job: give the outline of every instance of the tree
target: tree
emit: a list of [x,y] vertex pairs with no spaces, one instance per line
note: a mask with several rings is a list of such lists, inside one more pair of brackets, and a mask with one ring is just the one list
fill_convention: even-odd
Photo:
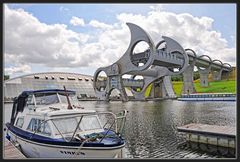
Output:
[[173,75],[172,77],[171,75],[171,80],[174,81],[183,81],[183,79],[182,75]]
[[196,80],[200,78],[200,75],[198,71],[197,71],[195,72],[194,73],[193,80]]
[[10,76],[8,75],[4,75],[4,80],[6,80],[10,79]]

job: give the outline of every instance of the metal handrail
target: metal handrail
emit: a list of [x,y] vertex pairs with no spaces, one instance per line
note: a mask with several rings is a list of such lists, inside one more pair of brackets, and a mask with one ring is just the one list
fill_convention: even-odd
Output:
[[[114,116],[114,120],[110,127],[105,134],[101,139],[99,142],[99,143],[105,138],[112,127],[115,122],[116,124],[117,119],[125,118],[123,119],[127,120],[126,119],[127,110],[124,110],[124,115],[120,117],[117,117],[114,113],[110,112],[106,112],[98,113],[99,114],[110,114]],[[75,155],[77,156],[77,152],[78,152],[82,149],[84,144],[89,141],[92,137],[88,137],[90,138],[85,139],[81,144],[77,150]],[[110,121],[109,119],[103,127],[103,129],[108,122],[109,121]],[[125,120],[124,123],[125,125]],[[122,125],[122,127],[121,130],[123,127]],[[116,131],[117,133],[117,128]],[[118,138],[120,139],[119,136]]]
[[[123,116],[121,116],[117,117],[116,114],[115,114],[111,112],[101,112],[97,114],[109,114],[113,115],[115,121],[119,119],[124,118],[126,119],[126,116],[128,111],[124,109],[123,112]],[[117,128],[118,128],[116,124],[115,129],[116,133],[117,132]],[[108,123],[109,120],[108,120],[104,126]],[[124,120],[124,122],[125,122],[125,121]]]
[[[97,114],[109,114],[113,116],[114,120],[118,119],[117,118],[116,114],[115,114],[111,112],[100,112]],[[115,127],[115,131],[117,131],[117,124]],[[106,122],[105,126],[107,124]]]
[[72,136],[70,141],[72,141],[72,139],[73,139],[78,128],[83,118],[83,117],[82,115],[77,125],[77,127],[76,127],[74,132]]
[[[124,112],[123,116],[118,117],[114,114],[116,118],[115,119],[111,125],[110,127],[102,138],[99,142],[100,143],[107,135],[111,128],[112,128],[113,124],[117,122],[117,119],[126,119],[127,110],[122,111]],[[121,130],[122,132],[123,128],[123,125],[122,123],[120,131]],[[117,132],[118,131],[116,128],[115,132],[118,133],[121,131]],[[125,121],[121,121],[124,122],[125,125]]]
[[100,144],[102,141],[106,136],[112,127],[115,122],[115,119],[114,121],[111,125],[110,127],[105,134],[101,139],[99,142]]

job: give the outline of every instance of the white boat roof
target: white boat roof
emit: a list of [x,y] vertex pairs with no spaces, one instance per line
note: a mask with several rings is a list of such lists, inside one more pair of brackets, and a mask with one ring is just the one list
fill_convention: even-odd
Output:
[[33,112],[31,112],[32,115],[45,116],[51,117],[56,116],[69,115],[88,114],[92,114],[97,112],[95,110],[83,109],[76,108],[72,109],[62,108],[60,106],[58,110],[57,105],[55,108],[51,108],[51,106],[46,106],[44,107],[38,108]]
[[91,114],[96,112],[95,110],[91,110],[75,109],[62,109],[60,110],[56,110],[48,112],[46,115],[50,117],[51,115],[51,117],[54,116],[68,115],[81,114]]

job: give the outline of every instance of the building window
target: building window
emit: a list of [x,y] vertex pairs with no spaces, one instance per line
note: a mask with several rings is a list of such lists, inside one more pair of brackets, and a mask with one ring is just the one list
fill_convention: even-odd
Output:
[[75,78],[73,77],[67,77],[69,81],[70,80],[75,80]]

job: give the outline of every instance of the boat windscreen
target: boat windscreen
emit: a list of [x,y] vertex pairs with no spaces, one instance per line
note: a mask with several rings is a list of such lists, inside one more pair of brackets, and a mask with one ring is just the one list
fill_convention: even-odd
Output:
[[100,129],[102,128],[97,118],[97,116],[93,115],[89,116],[83,116],[83,118],[80,124],[80,127],[81,129],[86,131],[91,130]]
[[56,103],[59,103],[59,100],[56,93],[50,93],[44,94],[38,93],[40,94],[35,94],[36,105],[48,105]]
[[[60,134],[61,131],[61,134],[64,134],[74,133],[75,129],[77,128],[77,132],[82,131],[86,131],[93,130],[102,129],[102,127],[96,115],[84,115],[81,120],[81,117],[69,117],[65,118],[53,119],[52,120],[54,124],[57,128],[60,131],[56,133],[56,135]],[[78,125],[78,124],[80,120],[80,124],[79,127]]]
[[[59,131],[63,134],[74,133],[75,130],[78,124],[78,121],[76,117],[74,118],[68,118],[54,119],[53,121]],[[80,130],[80,128],[77,129]],[[57,134],[59,133],[58,131]]]
[[[79,106],[79,103],[77,97],[73,94],[68,94],[69,98],[71,104],[74,105]],[[66,103],[67,104],[68,103],[67,98],[65,94],[59,94],[59,97],[61,101],[61,103]]]

